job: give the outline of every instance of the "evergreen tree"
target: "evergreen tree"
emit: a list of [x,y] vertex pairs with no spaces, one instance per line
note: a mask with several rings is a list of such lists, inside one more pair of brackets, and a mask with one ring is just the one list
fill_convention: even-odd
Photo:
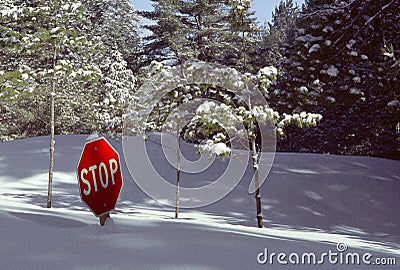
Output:
[[159,62],[166,61],[169,65],[174,65],[195,59],[207,62],[213,62],[243,69],[249,61],[247,54],[253,47],[256,28],[254,13],[249,11],[250,5],[247,0],[242,3],[237,1],[219,0],[183,0],[179,1],[169,0],[152,0],[154,11],[146,12],[140,12],[142,16],[156,23],[144,27],[152,33],[144,41],[144,65],[148,65],[154,60]]
[[[6,120],[16,122],[21,136],[31,136],[48,134],[50,99],[53,95],[57,100],[55,109],[58,115],[56,132],[72,132],[79,126],[78,132],[93,128],[89,120],[94,118],[94,113],[87,110],[90,105],[91,95],[80,90],[88,83],[88,79],[96,79],[100,74],[98,67],[91,62],[92,56],[96,51],[100,51],[101,47],[97,40],[89,40],[84,33],[78,31],[84,17],[84,8],[79,1],[26,1],[22,3],[11,1],[8,7],[2,8],[1,19],[1,73],[0,77],[3,109],[10,118]],[[81,122],[83,112],[89,121],[85,123]]]
[[222,57],[221,52],[221,47],[226,40],[226,33],[228,29],[226,5],[221,1],[214,0],[206,1],[193,1],[153,0],[154,11],[146,12],[141,12],[141,15],[148,19],[153,20],[155,24],[145,26],[152,34],[145,38],[144,50],[145,60],[145,64],[149,64],[151,61],[155,60],[160,62],[166,60],[173,64],[181,63],[190,59],[199,59],[207,61],[212,61],[218,59],[221,61]]
[[99,123],[99,131],[106,133],[110,136],[116,137],[122,135],[123,117],[128,106],[133,102],[135,102],[133,95],[136,85],[136,79],[129,67],[127,62],[123,59],[123,55],[117,50],[109,52],[112,54],[104,55],[103,61],[99,66],[102,71],[103,75],[100,81],[95,86],[97,89],[98,94],[96,116]]
[[101,41],[103,47],[103,51],[97,55],[95,61],[98,65],[102,73],[102,77],[97,83],[90,86],[97,92],[96,101],[93,105],[96,109],[97,131],[108,134],[110,136],[117,136],[121,135],[122,129],[123,116],[127,106],[132,102],[132,95],[135,89],[136,80],[132,70],[136,68],[138,64],[136,57],[140,49],[140,40],[137,29],[139,20],[134,7],[126,0],[96,0],[94,1],[85,1],[87,8],[85,15],[88,20],[87,24],[83,26],[84,31],[90,36]]
[[[131,102],[131,96],[135,81],[132,71],[127,68],[127,64],[119,50],[131,57],[137,49],[138,41],[137,34],[125,34],[132,30],[123,17],[120,6],[131,8],[127,15],[128,19],[131,23],[134,10],[126,1],[110,1],[101,26],[91,28],[90,13],[81,1],[54,0],[54,1],[34,0],[30,1],[7,1],[1,4],[0,31],[0,107],[2,124],[0,130],[6,134],[1,134],[1,139],[50,134],[50,155],[49,184],[47,206],[51,207],[52,184],[54,160],[54,134],[59,133],[90,133],[94,131],[109,131],[114,134],[122,130],[122,118],[126,105]],[[134,42],[135,48],[129,48]]]
[[[1,92],[9,93],[8,100],[12,104],[6,108],[14,108],[25,122],[24,116],[31,111],[35,116],[32,121],[37,123],[36,117],[45,123],[44,127],[50,132],[50,161],[48,187],[47,208],[51,207],[52,201],[52,183],[53,179],[55,131],[55,116],[56,112],[58,121],[71,121],[80,109],[90,102],[90,98],[83,99],[84,93],[75,91],[78,87],[83,87],[85,83],[98,73],[98,69],[86,60],[91,49],[95,50],[97,44],[92,43],[76,31],[78,22],[82,21],[84,9],[79,1],[27,1],[23,3],[11,2],[1,12],[2,32],[2,83]],[[18,66],[13,66],[7,59],[9,53],[18,60]],[[43,107],[47,108],[47,111],[43,111]]]
[[[259,178],[259,164],[264,164],[261,173],[266,167],[267,159],[264,154],[275,150],[275,130],[269,126],[270,122],[277,124],[279,134],[285,125],[292,124],[301,127],[316,125],[322,116],[304,112],[292,115],[285,114],[281,115],[267,106],[260,91],[264,93],[276,78],[277,69],[273,67],[266,67],[262,69],[255,75],[247,74],[243,75],[234,69],[221,66],[192,62],[179,67],[170,67],[159,64],[154,68],[156,74],[139,89],[137,94],[141,96],[141,103],[135,103],[128,111],[126,130],[127,134],[147,138],[146,132],[165,131],[174,135],[176,143],[167,145],[167,148],[176,151],[177,176],[176,195],[176,217],[178,217],[179,202],[180,166],[180,136],[193,142],[203,142],[196,146],[200,153],[209,152],[213,155],[235,159],[240,159],[244,157],[245,162],[251,160],[254,176],[249,188],[250,193],[255,192],[257,221],[258,227],[263,227],[263,221],[260,188],[264,179]],[[208,100],[203,102],[203,97]]]
[[87,8],[86,15],[89,20],[89,24],[84,26],[88,34],[100,37],[105,47],[107,52],[105,55],[109,55],[117,51],[121,54],[122,58],[127,64],[128,69],[134,70],[138,66],[137,56],[140,50],[140,38],[138,32],[139,17],[136,10],[129,0],[86,0],[85,4]]
[[259,37],[260,41],[256,51],[257,56],[256,58],[257,67],[261,68],[267,65],[279,66],[283,59],[283,54],[282,50],[288,41],[293,37],[296,26],[299,10],[298,6],[295,5],[292,0],[281,0],[279,4],[275,9],[272,15],[272,21],[264,24],[261,28],[261,31]]
[[251,11],[252,0],[228,0],[227,2],[230,6],[230,30],[233,35],[231,42],[237,49],[231,52],[231,53],[223,64],[240,70],[244,73],[248,72],[255,73],[258,71],[257,67],[254,67],[254,63],[257,58],[256,52],[256,48],[259,42],[258,38],[259,30],[256,20],[255,12]]
[[[76,0],[79,12],[74,18],[63,11],[69,4],[62,1],[45,3],[34,1],[16,5],[14,1],[10,1],[8,9],[5,5],[2,14],[3,40],[0,75],[2,86],[1,100],[2,120],[2,140],[17,137],[35,136],[48,134],[49,91],[45,81],[37,79],[42,72],[32,71],[32,76],[21,68],[29,68],[43,70],[51,70],[50,61],[45,59],[51,50],[48,39],[34,39],[49,28],[52,21],[65,27],[64,36],[60,36],[59,52],[57,58],[58,63],[68,64],[68,68],[56,70],[58,75],[64,74],[62,80],[57,77],[57,81],[62,87],[62,91],[58,91],[55,109],[57,114],[55,129],[55,133],[78,133],[105,132],[111,135],[117,135],[121,133],[122,119],[125,108],[130,102],[136,80],[126,61],[134,57],[139,48],[139,39],[134,27],[137,20],[134,9],[127,1],[100,1],[90,1],[89,9]],[[23,47],[23,42],[30,43],[29,38],[36,41],[29,55]],[[95,70],[97,80],[86,81],[81,79],[89,74],[88,69]],[[60,10],[46,13],[42,10],[54,8]],[[126,11],[127,16],[121,16]],[[14,16],[20,16],[13,20]]]
[[399,99],[398,74],[394,76],[388,68],[388,62],[392,61],[388,54],[381,53],[381,49],[391,47],[398,48],[400,40],[397,34],[400,27],[399,18],[399,2],[394,0],[370,1],[322,1],[308,0],[305,4],[298,20],[296,31],[286,48],[286,60],[283,65],[287,72],[273,93],[272,98],[273,105],[287,111],[315,110],[324,115],[324,121],[311,134],[299,132],[299,136],[291,140],[294,144],[290,150],[306,148],[313,143],[318,151],[326,152],[383,156],[399,158],[397,148],[391,146],[396,142],[395,127],[398,120],[389,112],[388,103]]

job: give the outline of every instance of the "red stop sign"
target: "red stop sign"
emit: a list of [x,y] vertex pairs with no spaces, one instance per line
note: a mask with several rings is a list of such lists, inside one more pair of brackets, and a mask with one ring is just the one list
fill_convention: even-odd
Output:
[[119,155],[117,151],[102,137],[100,138],[86,143],[82,152],[77,171],[78,175],[78,180],[80,191],[82,201],[89,207],[96,216],[101,216],[109,212],[114,209],[123,184]]

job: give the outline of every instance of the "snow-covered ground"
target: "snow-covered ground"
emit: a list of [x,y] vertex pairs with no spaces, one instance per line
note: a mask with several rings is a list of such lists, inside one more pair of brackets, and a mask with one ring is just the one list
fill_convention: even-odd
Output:
[[[287,253],[286,262],[291,254],[315,253],[319,260],[322,253],[337,252],[337,243],[347,244],[348,250],[342,253],[373,254],[370,260],[373,264],[376,258],[395,258],[400,265],[400,163],[396,161],[372,158],[301,154],[277,153],[272,170],[261,191],[266,228],[260,229],[256,228],[254,197],[246,192],[252,175],[250,170],[245,174],[245,178],[230,194],[220,201],[209,206],[193,210],[183,210],[179,220],[174,219],[174,209],[159,204],[144,194],[136,185],[123,164],[124,185],[117,207],[104,227],[98,226],[98,220],[80,200],[76,175],[76,167],[87,136],[56,136],[56,143],[53,209],[46,209],[49,137],[43,137],[4,143],[0,143],[0,269],[288,269],[397,269],[396,266],[350,265],[343,263],[329,263],[327,256],[323,265],[281,265],[274,256],[273,263],[259,264],[256,258],[265,259],[258,255],[268,249],[268,253]],[[200,185],[208,177],[192,175],[182,175],[182,185]],[[160,155],[155,154],[152,158],[167,175],[175,173]],[[206,173],[213,174],[218,173],[224,163],[220,161]],[[111,140],[116,149],[122,154],[121,143]],[[157,145],[149,143],[149,149],[155,153],[159,151]]]

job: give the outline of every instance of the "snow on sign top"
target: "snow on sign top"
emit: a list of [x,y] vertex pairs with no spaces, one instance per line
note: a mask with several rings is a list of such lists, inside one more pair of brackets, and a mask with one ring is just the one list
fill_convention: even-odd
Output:
[[89,207],[96,216],[101,216],[109,212],[114,209],[123,184],[120,162],[118,153],[105,138],[102,137],[92,141],[86,142],[78,165],[77,172],[79,187],[82,201]]

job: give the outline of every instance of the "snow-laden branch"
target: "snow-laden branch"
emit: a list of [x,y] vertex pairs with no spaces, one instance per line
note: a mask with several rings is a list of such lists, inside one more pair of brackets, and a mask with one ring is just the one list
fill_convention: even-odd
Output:
[[382,7],[376,14],[371,17],[366,21],[365,26],[370,25],[371,22],[379,15],[393,4],[396,0],[392,0],[392,1]]

